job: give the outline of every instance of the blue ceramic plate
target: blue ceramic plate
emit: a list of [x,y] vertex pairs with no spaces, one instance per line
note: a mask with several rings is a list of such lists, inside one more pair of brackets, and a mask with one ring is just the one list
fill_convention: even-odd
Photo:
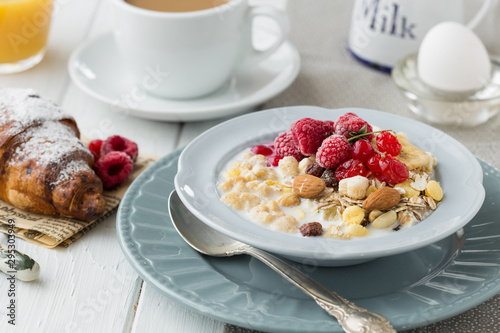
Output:
[[[484,190],[481,183],[483,176],[480,165],[473,155],[457,140],[437,129],[417,121],[385,112],[359,108],[329,109],[311,106],[294,106],[274,109],[258,112],[231,119],[210,129],[199,136],[186,147],[179,158],[179,169],[175,179],[175,186],[180,198],[190,211],[209,226],[233,238],[261,249],[294,259],[302,263],[312,263],[323,266],[336,266],[362,262],[372,259],[416,249],[436,242],[454,233],[465,225],[476,214],[484,200]],[[411,227],[379,237],[355,237],[348,241],[321,237],[301,237],[271,230],[257,223],[247,220],[220,200],[217,182],[223,169],[229,160],[244,149],[256,144],[260,144],[272,141],[279,133],[287,130],[294,121],[306,117],[324,120],[335,120],[341,115],[352,111],[373,125],[383,128],[406,133],[410,141],[425,151],[431,152],[438,160],[435,176],[443,188],[445,196],[438,208],[421,222]]]
[[[225,258],[206,257],[191,249],[176,232],[170,220],[167,208],[168,196],[174,188],[173,183],[180,151],[176,151],[158,161],[137,178],[127,191],[119,207],[117,218],[117,236],[125,256],[143,279],[167,297],[195,311],[218,320],[247,328],[271,332],[343,332],[336,321],[317,306],[315,302],[258,261],[248,256]],[[433,244],[413,251],[377,259],[361,265],[331,268],[294,265],[328,288],[353,301],[358,305],[386,316],[398,331],[426,325],[461,313],[485,301],[500,292],[500,205],[500,172],[482,161],[486,199],[478,214],[460,231]]]

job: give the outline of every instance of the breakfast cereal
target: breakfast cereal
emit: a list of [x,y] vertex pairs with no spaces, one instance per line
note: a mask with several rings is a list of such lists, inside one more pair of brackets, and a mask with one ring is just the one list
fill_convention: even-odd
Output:
[[292,124],[289,130],[278,135],[274,142],[247,148],[232,159],[224,168],[218,183],[222,202],[240,213],[244,218],[273,230],[304,237],[317,237],[341,239],[345,240],[360,237],[375,237],[411,226],[421,221],[438,207],[444,196],[440,184],[431,178],[437,160],[432,154],[424,152],[409,142],[406,134],[387,131],[373,131],[373,126],[351,112],[340,117],[334,122],[304,118]]

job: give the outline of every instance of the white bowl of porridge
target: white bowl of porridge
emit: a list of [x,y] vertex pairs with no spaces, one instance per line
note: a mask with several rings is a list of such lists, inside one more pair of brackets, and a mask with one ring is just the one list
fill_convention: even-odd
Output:
[[419,248],[436,242],[456,232],[472,219],[481,206],[484,199],[481,167],[473,155],[458,141],[437,129],[413,120],[378,111],[358,108],[328,109],[310,106],[296,106],[257,112],[229,120],[203,133],[187,146],[180,156],[175,186],[183,203],[206,224],[232,238],[301,263],[324,266],[350,265]]

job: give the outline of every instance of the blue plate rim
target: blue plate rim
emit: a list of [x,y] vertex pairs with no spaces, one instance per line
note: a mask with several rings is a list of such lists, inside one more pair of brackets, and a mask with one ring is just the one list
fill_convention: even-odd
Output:
[[[131,265],[144,280],[164,295],[182,305],[192,310],[212,318],[228,323],[245,327],[248,322],[239,317],[242,313],[237,313],[232,317],[225,311],[220,311],[220,305],[208,304],[202,307],[204,300],[199,298],[192,299],[191,295],[179,290],[166,279],[161,279],[157,273],[153,273],[145,271],[146,262],[139,262],[143,257],[127,243],[128,240],[125,234],[130,228],[125,225],[129,222],[126,217],[127,212],[131,207],[127,207],[140,187],[162,167],[169,163],[175,162],[178,158],[183,148],[181,148],[163,157],[153,164],[134,181],[127,191],[120,204],[117,215],[116,224],[118,242],[125,256]],[[424,320],[410,322],[403,326],[396,326],[396,329],[408,329],[425,325],[449,318],[468,310],[480,304],[494,296],[500,291],[500,274],[489,283],[497,286],[488,288],[485,292],[477,292],[469,296],[468,302],[458,306],[449,306],[439,315],[432,313]],[[313,332],[331,332],[331,328],[322,331],[321,327],[307,326],[303,326],[300,321],[292,321],[291,326],[286,328],[274,326],[270,323],[265,324],[261,324],[256,327],[248,327],[252,329],[270,330],[278,332],[299,332],[305,328]],[[495,171],[500,173],[496,168],[484,161],[478,158],[480,163],[490,167]],[[294,328],[299,329],[299,331],[294,330]]]

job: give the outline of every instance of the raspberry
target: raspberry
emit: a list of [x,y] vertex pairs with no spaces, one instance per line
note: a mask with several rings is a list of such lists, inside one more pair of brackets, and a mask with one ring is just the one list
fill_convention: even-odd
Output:
[[347,113],[338,117],[334,124],[334,130],[336,134],[343,135],[345,136],[347,134],[348,136],[348,131],[345,125],[349,120],[351,118],[359,118],[356,114],[352,113]]
[[337,134],[329,137],[323,141],[317,152],[316,157],[316,162],[321,166],[325,168],[335,168],[341,163],[349,159],[352,153],[352,148],[345,137]]
[[101,148],[103,141],[98,139],[91,141],[88,147],[94,158],[94,161],[97,161],[100,156]]
[[[352,113],[346,113],[338,118],[335,124],[334,130],[336,134],[342,135],[346,137],[347,139],[353,136],[359,135],[371,132],[373,131],[372,126],[367,123],[367,122],[356,115]],[[370,141],[373,139],[373,134],[369,134],[362,138],[364,138]]]
[[359,118],[360,117],[356,114],[351,112],[346,112],[348,113],[345,113],[339,117],[338,117],[337,121],[339,121],[339,119],[347,119],[353,117]]
[[96,173],[100,178],[102,182],[105,189],[110,189],[120,184],[128,177],[132,170],[133,166],[133,162],[129,155],[123,152],[114,151],[106,154],[101,157],[96,163],[94,168],[95,168]]
[[268,156],[273,154],[274,152],[275,151],[271,148],[265,145],[256,145],[251,148],[251,150],[254,154],[259,155]]
[[402,146],[397,139],[396,136],[387,131],[383,131],[377,135],[376,139],[376,143],[377,147],[380,152],[384,152],[392,156],[396,156],[400,153]]
[[311,155],[316,154],[317,149],[321,146],[323,140],[333,134],[333,128],[329,123],[322,121],[309,118],[303,118],[292,124],[291,129],[293,140],[303,155]]
[[136,143],[132,141],[118,135],[108,137],[102,144],[101,149],[101,157],[111,152],[116,151],[120,151],[126,153],[132,160],[134,162],[136,161],[138,154],[138,147]]
[[329,120],[325,120],[327,121],[324,121],[327,125],[332,127],[333,130],[334,126],[334,121]]
[[352,157],[355,159],[362,160],[360,161],[364,162],[368,161],[371,157],[375,155],[375,151],[374,151],[372,146],[371,143],[366,140],[362,139],[357,141],[353,144],[353,152]]
[[361,176],[365,177],[369,175],[369,170],[365,166],[361,160],[355,159],[349,159],[338,166],[335,172],[335,178],[339,181],[346,178],[350,178],[356,176]]
[[296,145],[293,139],[292,132],[288,131],[280,134],[274,141],[275,153],[277,157],[282,158],[286,156],[291,156],[296,157],[297,161],[301,161],[304,156],[302,154],[299,149]]

